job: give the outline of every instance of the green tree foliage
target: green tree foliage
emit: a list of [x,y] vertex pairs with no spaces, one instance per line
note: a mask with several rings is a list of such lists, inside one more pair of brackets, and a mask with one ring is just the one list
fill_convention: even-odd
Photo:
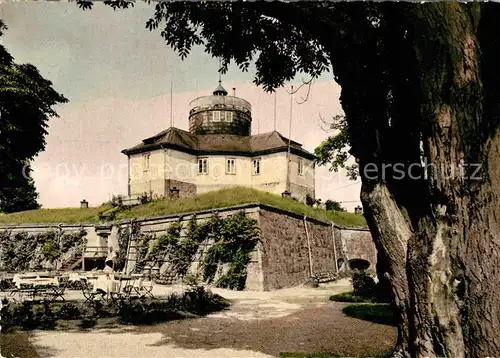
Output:
[[[208,53],[222,60],[222,73],[226,72],[231,61],[235,62],[242,71],[247,71],[251,63],[255,63],[257,72],[254,81],[257,85],[262,85],[266,90],[271,91],[294,78],[297,73],[306,73],[316,79],[320,74],[329,70],[329,53],[315,31],[306,31],[299,26],[298,20],[311,15],[310,21],[314,15],[323,12],[332,6],[327,3],[304,3],[300,5],[289,5],[279,2],[270,2],[263,6],[259,3],[243,2],[203,2],[160,2],[155,4],[153,17],[147,21],[146,27],[151,30],[160,29],[161,35],[169,46],[176,50],[182,58],[186,57],[194,46],[203,45]],[[133,1],[104,1],[115,8],[133,6]],[[77,4],[84,9],[91,9],[93,1],[77,0]],[[291,21],[280,21],[278,18],[287,13]],[[339,13],[338,19],[345,22],[349,19],[342,20],[343,14]],[[315,26],[312,20],[309,25]]]
[[349,179],[356,180],[359,174],[357,164],[348,164],[348,160],[353,157],[349,152],[350,146],[348,129],[348,125],[345,116],[338,115],[334,117],[332,122],[327,124],[330,130],[335,132],[330,136],[317,147],[314,150],[319,165],[330,165],[329,170],[337,172],[340,169],[344,169]]
[[342,211],[346,211],[346,209],[342,207],[340,203],[336,201],[328,199],[325,203],[326,210]]
[[[67,99],[52,88],[52,83],[42,77],[35,66],[28,64],[16,64],[12,57],[4,46],[0,45],[0,212],[12,212],[31,209],[35,209],[39,207],[36,201],[37,195],[30,173],[29,162],[41,151],[45,148],[45,139],[49,117],[58,117],[53,107],[59,103],[67,103]],[[0,36],[7,27],[0,19]]]
[[[0,178],[0,182],[2,182],[2,186],[0,189],[0,212],[4,212],[8,213],[26,210],[32,210],[40,208],[40,206],[37,202],[38,194],[35,187],[33,179],[31,177],[31,169],[28,162],[17,162],[10,160],[12,158],[7,158],[3,163],[3,168],[10,168],[10,172],[2,172],[2,174],[8,178]],[[9,165],[5,163],[12,163]]]

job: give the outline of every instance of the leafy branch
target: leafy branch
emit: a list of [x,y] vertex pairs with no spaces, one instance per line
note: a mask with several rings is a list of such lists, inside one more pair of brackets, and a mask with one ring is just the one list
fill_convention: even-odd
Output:
[[349,152],[350,148],[350,144],[347,121],[344,116],[338,115],[333,118],[333,121],[329,122],[320,117],[323,123],[328,124],[328,131],[334,131],[335,133],[319,145],[314,152],[317,158],[317,163],[320,165],[330,165],[329,171],[333,171],[338,172],[339,169],[345,169],[347,173],[348,178],[352,180],[356,180],[359,174],[357,164],[348,165],[347,163],[351,156]]

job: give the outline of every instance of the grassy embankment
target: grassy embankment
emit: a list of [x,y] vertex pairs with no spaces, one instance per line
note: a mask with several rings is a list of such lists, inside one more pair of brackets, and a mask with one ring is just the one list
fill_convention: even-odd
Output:
[[[294,200],[249,188],[240,187],[205,193],[189,199],[169,200],[160,200],[118,211],[115,220],[149,217],[180,213],[185,213],[204,210],[215,209],[251,203],[258,203],[268,205],[309,217],[331,221],[341,226],[349,226],[358,227],[367,225],[363,216],[352,213],[333,211],[327,211],[310,207]],[[108,203],[103,205],[86,209],[75,208],[45,209],[34,210],[8,214],[0,214],[0,224],[39,223],[76,223],[83,222],[94,223],[99,222],[99,213],[116,210]]]

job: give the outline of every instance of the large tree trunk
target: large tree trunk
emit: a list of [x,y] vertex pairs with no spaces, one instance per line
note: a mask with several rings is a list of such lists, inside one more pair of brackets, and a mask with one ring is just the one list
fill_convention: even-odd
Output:
[[408,274],[412,307],[415,313],[415,343],[417,354],[427,356],[469,356],[473,357],[494,356],[500,354],[500,289],[496,287],[500,280],[500,222],[499,184],[498,175],[500,167],[498,127],[484,126],[492,119],[484,116],[483,109],[491,104],[483,101],[483,93],[490,89],[483,86],[481,74],[480,44],[478,39],[479,5],[472,6],[455,3],[420,7],[410,6],[407,14],[412,22],[422,97],[421,108],[422,121],[426,126],[424,133],[427,160],[434,166],[428,173],[431,215],[422,217],[414,228],[415,234],[409,241],[408,256]]
[[400,210],[384,184],[369,185],[365,182],[362,186],[361,198],[364,209],[364,213],[380,257],[384,258],[384,264],[378,269],[379,280],[383,279],[380,275],[389,280],[392,290],[392,296],[395,309],[399,319],[398,336],[396,347],[397,355],[408,356],[411,349],[410,330],[411,324],[409,315],[408,298],[409,290],[405,271],[407,246],[412,233]]
[[[421,5],[400,5],[397,11],[387,6],[387,21],[393,21],[391,32],[397,33],[398,26],[406,29],[401,44],[392,41],[392,49],[386,49],[388,57],[404,52],[405,46],[411,46],[411,55],[407,52],[395,61],[412,61],[406,68],[413,68],[413,74],[393,69],[390,88],[392,113],[389,122],[377,100],[384,101],[378,92],[384,92],[383,80],[368,76],[374,72],[371,63],[352,63],[352,57],[346,56],[351,63],[334,63],[342,89],[342,104],[348,120],[353,153],[359,160],[363,184],[361,198],[368,223],[378,250],[388,261],[386,276],[390,279],[395,302],[400,318],[397,352],[406,357],[483,357],[500,355],[500,264],[500,139],[499,124],[500,82],[496,67],[500,63],[499,46],[488,38],[497,33],[498,11],[481,16],[479,4],[440,3]],[[427,167],[409,177],[409,165],[420,163],[420,145],[422,141]],[[384,165],[400,163],[405,166],[405,178],[394,179],[394,171],[384,171]],[[368,165],[377,168],[379,175],[375,178],[368,176],[364,169]],[[364,89],[349,83],[357,80],[365,84]],[[481,34],[481,26],[491,31]],[[411,102],[417,107],[407,107]]]

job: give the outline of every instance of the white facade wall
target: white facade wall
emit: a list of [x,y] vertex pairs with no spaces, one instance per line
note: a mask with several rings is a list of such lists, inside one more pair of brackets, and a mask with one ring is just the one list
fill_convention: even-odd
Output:
[[[171,149],[157,149],[149,153],[149,166],[143,153],[130,155],[130,196],[135,197],[150,191],[160,196],[166,196],[165,179],[171,179],[196,185],[197,194],[234,186],[246,186],[278,195],[285,191],[287,174],[286,152],[275,153],[252,157],[233,155],[217,155],[197,156]],[[314,163],[310,160],[292,154],[290,158],[290,179],[292,196],[304,201],[306,192],[314,197],[315,175]],[[207,174],[198,174],[198,161],[201,157],[207,159]],[[234,159],[235,167],[234,173],[227,173],[227,159]],[[260,173],[255,176],[253,172],[253,160],[260,160]],[[298,174],[299,160],[302,160],[303,174]]]

